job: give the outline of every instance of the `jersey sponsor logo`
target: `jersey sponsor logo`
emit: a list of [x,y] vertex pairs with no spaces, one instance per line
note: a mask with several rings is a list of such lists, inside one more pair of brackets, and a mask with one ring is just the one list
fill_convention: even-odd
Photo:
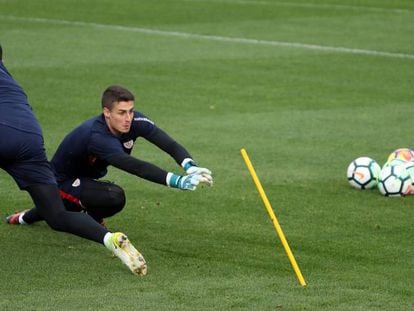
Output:
[[134,121],[144,121],[148,122],[152,124],[153,124],[155,123],[147,118],[141,117],[136,117],[135,116]]
[[133,140],[129,140],[129,141],[123,143],[124,147],[127,149],[132,149],[134,142]]
[[81,182],[80,181],[79,177],[77,180],[76,178],[72,184],[72,187],[79,187]]

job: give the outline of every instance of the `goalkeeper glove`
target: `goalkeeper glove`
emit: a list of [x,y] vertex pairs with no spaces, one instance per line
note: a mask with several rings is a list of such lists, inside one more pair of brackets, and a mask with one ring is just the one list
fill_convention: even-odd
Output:
[[208,180],[207,184],[211,186],[213,183],[212,173],[209,169],[200,167],[197,166],[193,159],[189,158],[185,158],[181,164],[181,165],[188,175],[189,174],[199,174],[206,178]]
[[209,179],[204,176],[200,174],[193,174],[182,176],[171,173],[168,173],[167,176],[166,181],[167,185],[171,187],[176,188],[183,190],[196,190],[196,187],[201,183],[205,183],[210,184],[210,183]]

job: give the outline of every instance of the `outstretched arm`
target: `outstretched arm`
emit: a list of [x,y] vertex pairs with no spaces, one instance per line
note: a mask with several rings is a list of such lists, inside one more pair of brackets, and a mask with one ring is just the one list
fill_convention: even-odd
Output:
[[187,158],[191,158],[191,156],[187,150],[181,145],[172,138],[165,132],[161,129],[157,127],[153,131],[150,136],[144,137],[149,141],[161,149],[175,159],[175,161],[181,166],[182,161]]
[[145,138],[154,144],[167,153],[171,155],[180,166],[185,170],[187,174],[199,174],[203,176],[208,179],[208,184],[212,185],[213,181],[212,176],[210,169],[198,167],[187,150],[173,139],[169,135],[159,128],[156,128],[152,134]]
[[143,161],[133,157],[125,153],[120,153],[109,158],[108,160],[109,164],[117,168],[127,172],[135,175],[139,177],[156,183],[166,185],[166,177],[168,172],[148,162]]
[[108,162],[115,167],[150,181],[160,184],[167,185],[167,186],[184,190],[195,190],[197,185],[200,183],[205,183],[210,184],[210,180],[201,174],[192,174],[181,176],[164,170],[150,163],[135,158],[125,153],[112,156],[108,160]]

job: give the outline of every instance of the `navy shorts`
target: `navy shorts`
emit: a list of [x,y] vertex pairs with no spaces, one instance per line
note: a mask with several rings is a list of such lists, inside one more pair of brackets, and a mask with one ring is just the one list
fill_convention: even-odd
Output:
[[75,178],[66,180],[58,184],[60,191],[60,196],[63,200],[65,206],[67,210],[72,211],[81,211],[85,210],[80,201],[81,193],[83,189],[83,178]]
[[47,159],[45,151],[43,137],[37,134],[25,132],[0,124],[0,167],[13,177],[20,189],[24,189],[31,185],[40,184],[56,184],[56,180],[52,171],[50,164]]
[[60,195],[67,210],[77,212],[83,212],[87,213],[95,219],[99,221],[104,218],[110,217],[119,212],[124,208],[126,201],[124,190],[113,182],[97,180],[86,177],[80,177],[78,178],[72,178],[59,183]]

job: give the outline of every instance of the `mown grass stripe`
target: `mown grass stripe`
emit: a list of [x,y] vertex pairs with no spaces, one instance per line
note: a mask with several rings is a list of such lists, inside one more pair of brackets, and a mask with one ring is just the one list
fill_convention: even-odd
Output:
[[215,41],[244,44],[281,47],[313,50],[327,52],[349,54],[361,55],[392,58],[407,59],[414,59],[414,54],[404,53],[400,53],[354,48],[328,46],[295,42],[276,41],[270,40],[265,40],[250,38],[230,37],[214,35],[206,35],[194,33],[171,31],[147,28],[118,25],[101,24],[89,22],[75,21],[29,17],[19,17],[11,15],[0,15],[0,19],[15,20],[37,23],[45,23],[59,25],[65,25],[87,27],[92,27],[112,30],[116,30],[143,33],[147,34],[177,37],[189,39],[195,39]]

